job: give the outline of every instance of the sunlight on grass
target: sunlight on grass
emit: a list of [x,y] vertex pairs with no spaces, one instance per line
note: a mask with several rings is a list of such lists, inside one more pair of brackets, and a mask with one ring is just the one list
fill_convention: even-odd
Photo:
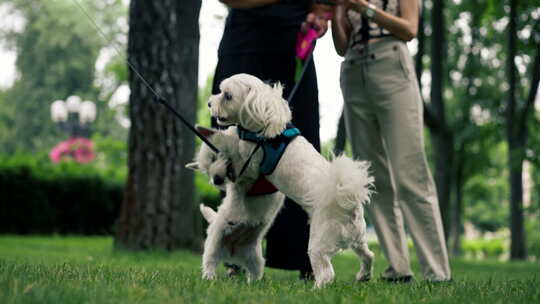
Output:
[[[299,281],[297,272],[266,269],[264,280],[248,285],[244,277],[227,279],[221,267],[218,280],[211,282],[200,280],[200,255],[185,251],[119,252],[113,250],[113,240],[108,237],[80,237],[0,236],[0,303],[211,303],[358,303],[431,302],[454,303],[491,302],[536,302],[540,300],[539,282],[536,273],[540,273],[540,264],[516,263],[452,261],[455,283],[447,284],[429,284],[422,281],[418,265],[414,263],[417,281],[411,284],[389,284],[376,280],[362,284],[354,282],[354,276],[359,266],[358,260],[352,252],[345,251],[333,259],[338,281],[324,290],[312,290],[312,284]],[[376,275],[384,269],[385,263],[381,255],[377,252]]]

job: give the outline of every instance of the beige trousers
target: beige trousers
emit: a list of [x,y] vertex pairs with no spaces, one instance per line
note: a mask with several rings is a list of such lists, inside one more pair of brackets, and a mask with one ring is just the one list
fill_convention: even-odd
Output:
[[423,107],[412,60],[405,43],[393,37],[385,37],[362,49],[349,49],[341,68],[341,86],[344,98],[344,109],[347,132],[355,158],[369,160],[372,164],[371,170],[375,178],[376,193],[372,202],[367,208],[368,214],[374,226],[382,249],[390,265],[382,277],[393,278],[412,275],[404,224],[406,224],[415,246],[425,279],[432,281],[449,280],[451,276],[439,207],[435,186],[426,160],[423,133]]

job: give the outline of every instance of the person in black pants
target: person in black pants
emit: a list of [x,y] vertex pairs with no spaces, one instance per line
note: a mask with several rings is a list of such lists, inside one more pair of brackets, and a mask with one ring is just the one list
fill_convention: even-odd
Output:
[[[296,59],[295,50],[297,35],[302,26],[311,25],[322,35],[326,32],[327,23],[323,16],[331,7],[316,4],[311,0],[219,0],[230,8],[218,53],[218,62],[213,81],[212,93],[217,94],[222,80],[239,73],[248,73],[268,82],[279,82],[284,85],[284,97],[287,98],[295,84]],[[275,268],[300,271],[301,278],[309,278],[313,275],[307,251],[309,236],[308,216],[299,205],[287,198],[283,207],[266,237],[266,266]],[[292,110],[293,123],[316,149],[320,151],[318,91],[316,73],[313,61],[311,61],[292,100],[289,100]],[[217,125],[213,120],[213,127]]]

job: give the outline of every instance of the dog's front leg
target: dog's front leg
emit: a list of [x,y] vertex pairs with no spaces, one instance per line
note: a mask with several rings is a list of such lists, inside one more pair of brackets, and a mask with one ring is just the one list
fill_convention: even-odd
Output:
[[204,249],[202,267],[202,278],[208,280],[212,280],[216,279],[216,272],[220,260],[221,254],[222,246],[220,246],[221,240],[218,236],[211,237],[210,234],[205,242]]

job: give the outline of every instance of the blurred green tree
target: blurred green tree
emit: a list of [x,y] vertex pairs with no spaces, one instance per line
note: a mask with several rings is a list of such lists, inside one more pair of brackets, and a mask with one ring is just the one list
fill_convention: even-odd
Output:
[[[519,83],[521,77],[518,73],[517,58],[524,58],[518,52],[519,43],[518,38],[519,23],[524,19],[517,11],[522,8],[518,0],[508,0],[509,5],[507,35],[506,75],[509,89],[507,103],[504,109],[506,139],[508,146],[508,157],[510,192],[510,224],[511,238],[510,255],[511,259],[527,259],[523,204],[523,165],[529,135],[528,131],[530,118],[533,118],[534,104],[540,79],[540,40],[533,41],[536,51],[532,61],[531,67],[524,71],[530,70],[530,81],[527,95],[527,83]],[[535,20],[537,27],[540,20]]]
[[[503,228],[508,227],[508,220],[509,210],[504,206],[508,203],[509,186],[507,182],[507,174],[501,174],[501,172],[505,172],[507,151],[505,143],[499,140],[495,140],[492,136],[490,140],[476,140],[468,142],[465,146],[467,150],[463,153],[469,157],[464,163],[463,177],[467,177],[467,182],[463,186],[463,199],[466,203],[464,207],[465,214],[464,219],[472,223],[482,233],[491,232],[495,232]],[[481,168],[482,174],[477,173]]]
[[[470,212],[480,201],[495,200],[485,204],[491,208],[506,208],[504,202],[512,203],[517,200],[491,195],[482,200],[478,200],[478,195],[466,192],[471,190],[469,183],[474,178],[475,188],[491,190],[496,193],[506,193],[498,179],[508,177],[508,168],[500,167],[495,178],[498,182],[477,182],[477,178],[489,178],[484,174],[497,161],[493,157],[507,159],[506,143],[502,152],[494,156],[493,150],[498,151],[499,144],[505,139],[505,113],[508,109],[506,102],[509,88],[502,64],[507,61],[508,53],[508,2],[500,0],[458,1],[446,2],[443,13],[438,12],[438,18],[433,15],[435,9],[440,10],[438,1],[426,0],[425,19],[429,20],[445,18],[444,32],[447,42],[435,45],[433,41],[437,29],[427,23],[423,29],[425,34],[419,42],[419,53],[432,54],[434,47],[445,56],[424,56],[417,60],[417,70],[422,72],[431,85],[431,98],[426,101],[425,121],[434,137],[438,137],[445,132],[436,131],[433,125],[446,125],[448,134],[452,134],[453,146],[443,137],[438,141],[442,146],[447,145],[447,149],[436,148],[438,140],[433,140],[434,145],[431,154],[434,159],[443,159],[442,166],[435,166],[435,176],[452,176],[448,181],[437,177],[438,187],[441,183],[446,187],[452,187],[452,204],[445,206],[441,203],[446,224],[454,248],[459,252],[459,236],[462,231],[463,211]],[[534,85],[538,83],[533,76],[535,52],[539,41],[538,21],[540,17],[537,0],[524,0],[519,2],[516,32],[516,63],[518,75],[516,92],[521,113],[515,117],[522,118],[525,125],[521,130],[534,127],[538,121],[532,117],[533,108],[524,109],[525,100],[531,100],[530,92],[535,92]],[[500,214],[509,214],[500,210],[494,210],[485,215],[482,221],[476,221],[479,217],[466,217],[484,231],[486,227],[485,220],[491,217],[491,221],[500,221]],[[535,138],[517,150],[526,151],[529,159],[538,159],[535,147],[540,148]],[[433,70],[433,65],[437,63],[444,58],[443,72]],[[433,106],[438,104],[439,110],[432,112]],[[425,67],[432,67],[432,73],[427,72]],[[445,154],[451,153],[451,163]],[[434,80],[437,92],[433,92]],[[487,194],[486,190],[475,192]],[[440,172],[441,168],[449,172]]]
[[[494,20],[490,15],[488,4],[475,1],[461,3],[448,6],[449,15],[454,17],[448,26],[449,32],[448,38],[447,85],[445,92],[449,115],[454,134],[454,150],[452,174],[453,199],[450,216],[449,245],[452,255],[460,254],[461,236],[463,229],[463,211],[470,211],[464,201],[476,206],[477,198],[464,191],[470,179],[478,175],[482,176],[495,162],[491,157],[491,150],[496,148],[501,139],[497,124],[480,105],[487,100],[499,99],[502,94],[493,80],[493,72],[488,60],[482,60],[481,51],[487,51],[485,26],[481,20],[488,19],[490,23]],[[466,217],[482,230],[482,223],[474,221],[477,217]],[[493,188],[501,183],[492,183],[482,182],[475,185],[489,185]],[[497,167],[503,172],[505,167]],[[498,208],[503,208],[502,204],[498,204]],[[491,190],[497,192],[498,188]]]
[[[67,0],[45,1],[19,0],[0,0],[0,4],[10,12],[10,17],[21,21],[23,25],[21,29],[14,28],[0,30],[0,37],[7,46],[16,51],[17,55],[16,63],[17,77],[12,87],[6,91],[4,100],[0,106],[0,152],[12,154],[16,151],[35,152],[50,148],[60,139],[65,137],[54,125],[50,118],[50,104],[57,99],[65,99],[71,95],[78,95],[85,99],[99,101],[98,95],[99,91],[95,84],[96,61],[101,49],[107,45],[105,41],[77,5],[81,3],[94,15],[99,16],[96,21],[110,42],[117,38],[119,30],[116,26],[118,17],[122,14],[123,6],[121,0],[115,0],[97,3],[89,0],[77,0],[78,2]],[[106,109],[105,104],[98,102],[98,110]],[[108,115],[98,115],[98,119],[107,120]]]

